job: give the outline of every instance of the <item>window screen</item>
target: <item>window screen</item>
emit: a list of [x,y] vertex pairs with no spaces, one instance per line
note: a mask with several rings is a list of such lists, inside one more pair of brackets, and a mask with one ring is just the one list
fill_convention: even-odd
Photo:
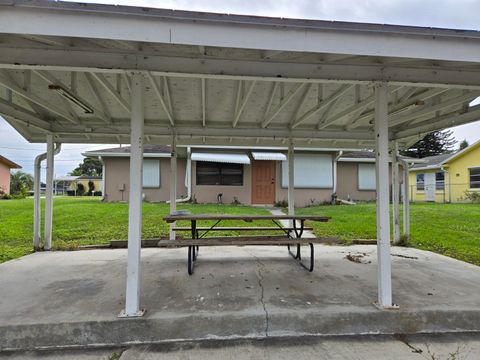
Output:
[[417,191],[423,191],[425,189],[424,174],[417,174],[416,177],[416,185]]
[[358,190],[376,190],[376,173],[375,164],[358,164]]
[[156,188],[160,187],[160,160],[147,159],[143,161],[143,188]]
[[[333,184],[332,155],[327,154],[294,154],[294,188],[331,188]],[[282,162],[282,187],[288,187],[288,160]]]
[[196,181],[197,185],[218,185],[243,186],[243,164],[235,164],[211,162],[197,161],[196,166]]
[[445,176],[444,172],[438,172],[435,174],[435,178],[436,190],[444,190],[445,182],[444,178]]
[[480,188],[480,167],[476,167],[478,168],[470,168],[469,170],[470,188],[472,189],[476,189]]

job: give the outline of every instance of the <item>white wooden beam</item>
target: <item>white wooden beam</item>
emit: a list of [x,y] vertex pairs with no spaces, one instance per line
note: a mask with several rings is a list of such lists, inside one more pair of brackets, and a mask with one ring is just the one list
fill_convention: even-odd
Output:
[[134,317],[143,315],[145,311],[140,309],[140,291],[141,269],[141,248],[142,226],[142,198],[143,154],[144,130],[143,76],[140,72],[139,72],[135,72],[132,76],[132,93],[131,132],[130,141],[131,145],[130,158],[130,179],[129,202],[128,235],[127,276],[125,310],[119,315],[122,317]]
[[52,123],[39,117],[39,115],[21,107],[20,106],[6,100],[0,99],[0,114],[12,117],[22,122],[28,126],[32,125],[38,128],[43,129],[48,131],[52,129]]
[[[295,158],[294,151],[294,144],[292,139],[289,139],[288,148],[288,158],[287,156],[288,164],[288,215],[295,215],[295,190],[294,177],[295,179],[294,172],[295,174],[294,165]],[[289,225],[291,227],[294,225],[292,220]]]
[[[388,111],[390,116],[406,111],[431,98],[439,95],[449,90],[445,88],[431,88],[433,89],[428,89],[417,95],[402,102],[397,103],[390,106]],[[358,117],[354,122],[347,126],[347,131],[355,128],[361,126],[364,122],[373,120],[374,116],[374,110]]]
[[9,76],[4,71],[0,71],[0,85],[2,85],[18,95],[36,104],[49,111],[70,122],[74,123],[78,123],[76,119],[74,118],[67,112],[50,103],[49,101],[45,100],[34,94],[25,90],[9,79]]
[[460,125],[478,120],[480,117],[480,105],[476,105],[469,108],[467,112],[463,110],[454,111],[450,113],[437,117],[435,116],[417,123],[409,129],[405,129],[394,133],[393,139],[398,139],[407,138],[412,136],[431,132],[451,127]]
[[400,241],[400,212],[399,208],[400,204],[400,186],[399,163],[398,157],[399,155],[398,146],[398,142],[394,140],[393,144],[391,157],[392,161],[391,165],[392,169],[392,205],[393,209],[392,213],[393,233],[393,242],[396,246]]
[[207,117],[206,110],[206,81],[208,81],[204,78],[201,78],[201,94],[202,114],[202,124],[205,128],[206,124],[206,115]]
[[[108,109],[101,102],[101,106],[104,108],[103,111],[98,110],[98,109],[85,99],[77,94],[74,90],[62,82],[57,78],[49,72],[44,70],[34,70],[34,73],[37,75],[49,84],[61,86],[63,88],[74,95],[78,100],[94,110],[94,114],[99,118],[105,122],[110,123],[111,121],[111,116],[107,113]],[[92,89],[95,94],[98,95],[98,91],[96,89]],[[68,102],[69,101],[62,97],[62,99]]]
[[90,73],[84,73],[87,83],[90,88],[92,92],[92,93],[100,105],[104,113],[104,117],[107,122],[111,123],[112,121],[112,116],[110,111],[103,97],[101,92],[99,90],[93,77]]
[[390,127],[394,127],[410,121],[413,121],[420,118],[424,116],[444,109],[449,107],[468,102],[480,96],[480,91],[475,91],[450,98],[444,99],[439,103],[428,106],[427,105],[423,106],[418,110],[405,115],[400,114],[392,116],[389,122]]
[[148,72],[147,74],[147,78],[148,78],[153,88],[156,95],[160,102],[165,113],[166,113],[171,125],[173,126],[175,125],[175,121],[168,105],[162,94],[158,84],[154,77]]
[[242,113],[252,93],[256,83],[256,81],[252,81],[249,88],[248,89],[241,100],[239,107],[236,110],[234,118],[232,123],[232,127],[236,127],[238,123]]
[[285,107],[293,98],[306,84],[305,83],[301,83],[295,85],[284,98],[282,98],[280,102],[264,119],[261,125],[263,129],[264,128],[267,127],[270,123]]
[[386,83],[378,83],[375,87],[375,135],[376,143],[375,147],[376,157],[376,191],[377,195],[376,208],[377,241],[378,275],[378,306],[382,308],[389,308],[393,306],[392,297],[391,271],[390,238],[389,194],[389,163],[388,144],[389,140],[388,135],[388,88]]
[[[175,134],[172,138],[171,148],[170,169],[170,214],[173,215],[176,211],[177,186],[177,154],[176,139]],[[176,240],[176,233],[174,229],[177,223],[173,222],[169,226],[169,240]]]
[[130,104],[120,95],[109,81],[105,78],[103,74],[97,73],[92,72],[91,75],[104,87],[107,92],[111,94],[121,107],[123,107],[129,114],[131,110],[130,108]]
[[53,189],[54,167],[54,145],[53,134],[47,134],[46,137],[47,146],[46,169],[46,184],[45,205],[44,212],[45,210],[44,223],[44,250],[51,250],[52,240],[53,212]]
[[308,94],[310,91],[313,85],[312,83],[309,83],[304,89],[300,96],[300,99],[294,111],[294,114],[292,119],[290,123],[290,128],[292,128],[292,124],[293,124],[297,121],[300,116],[302,110],[308,98]]
[[313,107],[304,114],[293,123],[290,127],[294,128],[298,126],[309,119],[316,114],[327,107],[331,103],[335,101],[342,96],[348,91],[354,87],[354,85],[341,85],[334,93],[320,103]]

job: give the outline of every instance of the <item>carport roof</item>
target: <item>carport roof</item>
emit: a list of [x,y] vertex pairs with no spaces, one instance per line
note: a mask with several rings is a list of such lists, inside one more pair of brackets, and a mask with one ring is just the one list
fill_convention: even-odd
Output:
[[386,82],[389,87],[390,138],[406,147],[428,132],[477,120],[480,116],[480,105],[469,106],[470,101],[480,96],[480,34],[476,31],[245,16],[106,5],[39,1],[0,0],[0,114],[30,142],[45,142],[46,133],[53,133],[57,142],[72,143],[130,143],[130,120],[131,72],[140,70],[144,77],[145,138],[147,144],[168,144],[174,134],[179,145],[252,146],[285,146],[288,139],[294,139],[296,147],[366,149],[374,146],[373,126],[374,86],[376,82]]

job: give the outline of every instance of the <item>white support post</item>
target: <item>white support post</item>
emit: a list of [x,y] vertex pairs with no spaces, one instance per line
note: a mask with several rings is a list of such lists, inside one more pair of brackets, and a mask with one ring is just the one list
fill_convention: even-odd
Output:
[[405,241],[408,242],[410,238],[410,220],[409,199],[410,194],[409,189],[409,169],[407,161],[402,161],[403,169],[403,236]]
[[[294,181],[294,147],[293,140],[290,138],[288,146],[288,215],[295,215],[295,204]],[[293,226],[293,222],[294,221],[290,220],[289,228]]]
[[119,315],[122,317],[130,317],[141,316],[145,313],[139,307],[140,297],[141,263],[142,204],[143,157],[144,119],[143,90],[143,75],[139,72],[133,72],[132,77],[131,108],[131,133],[130,172],[128,239],[127,274],[126,297],[125,310]]
[[44,237],[44,250],[51,250],[52,236],[53,214],[53,185],[54,163],[54,148],[53,135],[48,133],[46,137],[47,141],[46,183],[45,206],[45,210]]
[[392,205],[393,209],[392,213],[393,227],[393,243],[397,245],[400,241],[400,208],[399,210],[400,202],[400,186],[399,175],[398,148],[398,144],[395,140],[393,147],[391,156],[392,160]]
[[393,307],[392,298],[391,273],[390,242],[390,227],[389,204],[389,178],[388,129],[388,103],[387,94],[388,88],[386,83],[378,83],[375,87],[375,130],[376,152],[376,190],[377,194],[376,209],[377,241],[378,273],[378,306],[381,308],[389,308]]
[[[172,136],[171,154],[171,158],[170,162],[171,166],[170,189],[170,214],[174,214],[176,211],[176,199],[177,193],[176,195],[177,185],[177,156],[176,141],[176,137]],[[175,222],[170,224],[169,239],[171,240],[175,240],[176,234],[174,230],[175,226]]]

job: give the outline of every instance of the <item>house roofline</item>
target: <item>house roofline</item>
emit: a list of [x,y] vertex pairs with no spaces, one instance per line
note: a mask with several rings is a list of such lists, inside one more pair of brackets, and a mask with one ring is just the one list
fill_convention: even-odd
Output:
[[5,164],[11,169],[22,169],[22,166],[21,166],[10,160],[6,158],[1,155],[0,156],[0,162],[4,163]]

